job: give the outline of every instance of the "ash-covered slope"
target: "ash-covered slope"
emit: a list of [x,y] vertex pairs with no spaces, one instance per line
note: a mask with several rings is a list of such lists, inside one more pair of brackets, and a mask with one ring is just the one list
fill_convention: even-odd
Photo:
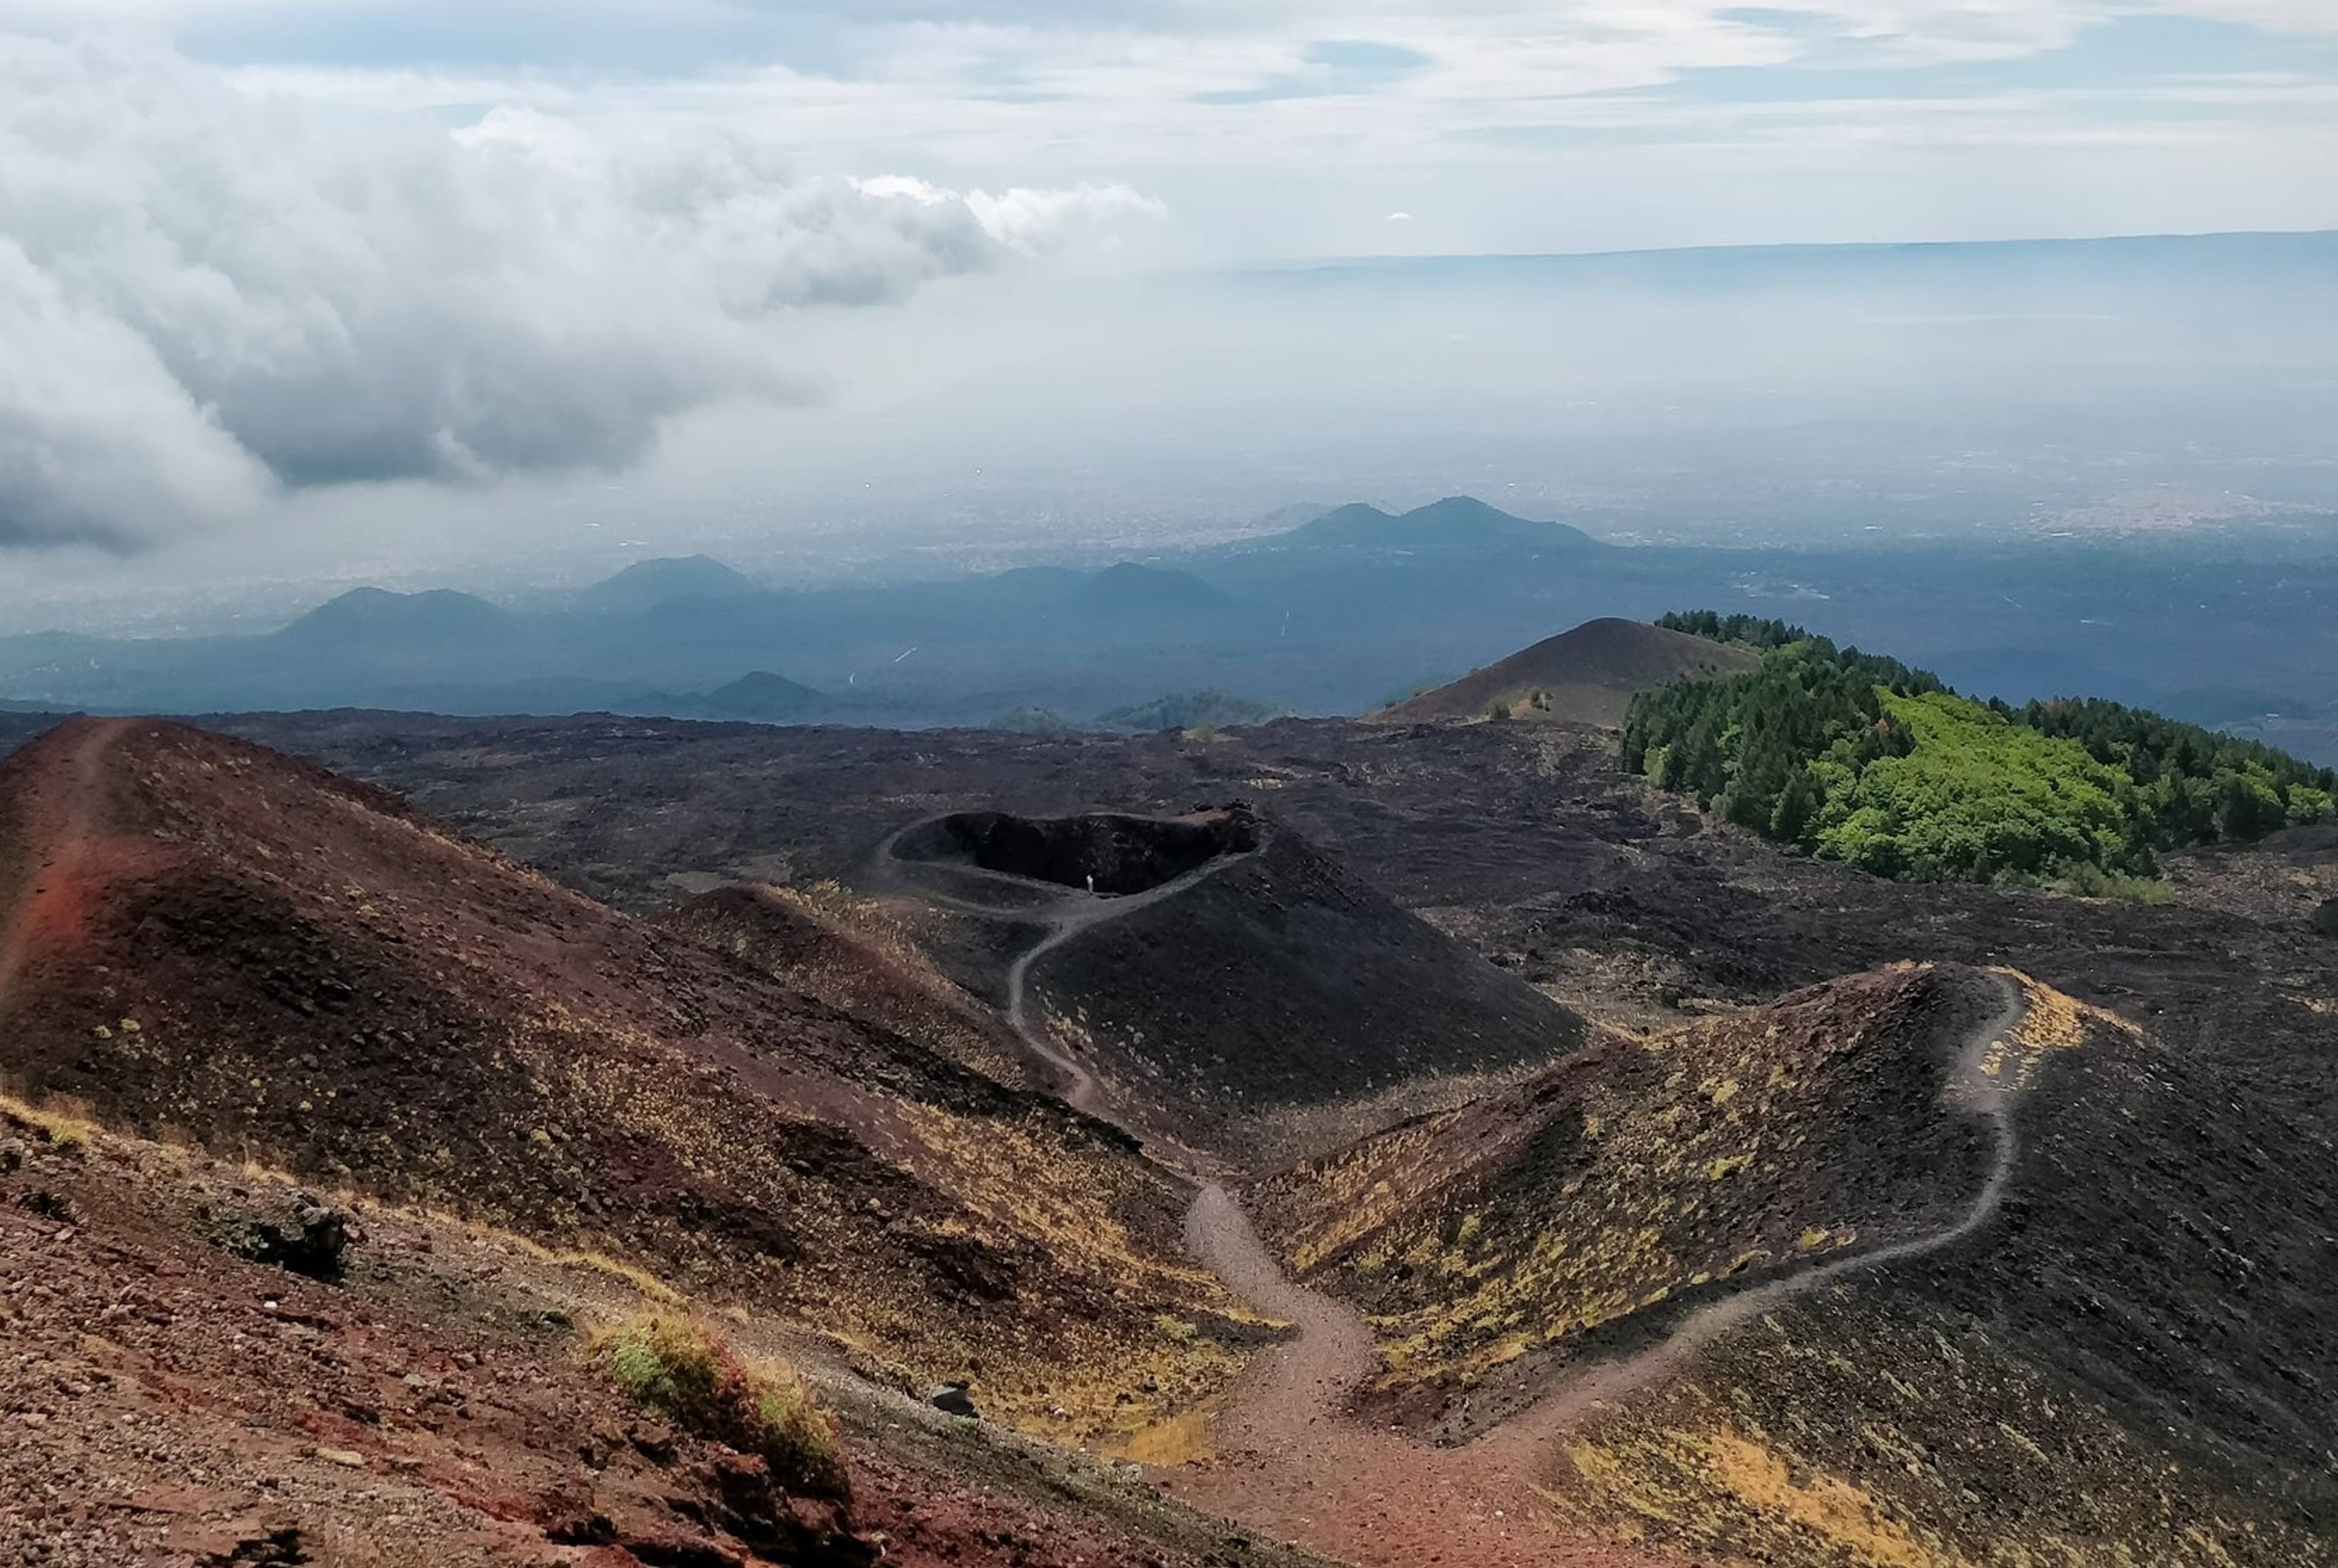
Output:
[[1381,1094],[1415,1081],[1513,1068],[1567,1054],[1588,1036],[1582,1020],[1390,901],[1287,828],[1240,806],[1175,819],[1114,815],[1034,820],[996,812],[965,813],[920,825],[893,841],[895,859],[960,916],[992,900],[985,926],[1015,927],[1016,940],[936,939],[937,957],[981,994],[1011,991],[991,969],[1004,958],[1028,952],[1028,993],[1132,1099],[1165,1109],[1170,1122],[1205,1136],[1224,1133],[1250,1118]]
[[1496,710],[1517,717],[1555,719],[1609,727],[1620,726],[1634,693],[1687,677],[1739,673],[1759,667],[1759,657],[1751,651],[1637,622],[1612,618],[1596,620],[1526,648],[1461,679],[1393,704],[1374,717],[1392,722],[1482,718]]
[[1616,1039],[1453,1112],[1411,1121],[1262,1184],[1255,1195],[1263,1225],[1303,1274],[1356,1301],[1379,1322],[1400,1370],[1384,1387],[1417,1415],[1441,1416],[1459,1390],[1474,1390],[1476,1416],[1498,1416],[1568,1361],[1661,1333],[1685,1306],[1849,1250],[1869,1249],[1953,1224],[1989,1177],[1993,1138],[1979,1115],[1944,1115],[1940,1102],[1964,1034],[2001,1004],[1997,985],[1970,972],[1908,968],[1851,977],[1653,1041]]
[[1568,1063],[1530,1084],[1389,1132],[1271,1181],[1255,1194],[1262,1216],[1317,1281],[1376,1315],[1385,1368],[1365,1404],[1380,1415],[1459,1436],[1508,1416],[1567,1477],[1562,1516],[1701,1559],[1947,1567],[2010,1561],[2298,1567],[2338,1560],[2338,1494],[2326,1452],[2338,1376],[2326,1259],[2335,1217],[2326,1145],[2277,1117],[2236,1116],[2247,1089],[2230,1064],[2167,1048],[2143,1027],[2019,975],[2022,1017],[1972,1064],[2004,1100],[1998,1130],[1939,1095],[1945,1051],[1978,1009],[1985,972],[1943,967],[1887,970],[1807,989],[1765,1006]]
[[969,996],[931,964],[905,933],[889,925],[875,906],[851,899],[838,890],[825,897],[795,888],[740,885],[703,894],[662,918],[661,926],[722,952],[795,991],[930,1046],[998,1082],[1019,1085],[1028,1076],[1013,1030],[998,1014]]
[[616,1253],[715,1296],[746,1297],[877,1347],[927,1377],[962,1375],[978,1363],[991,1407],[1076,1429],[1138,1418],[1101,1381],[1142,1354],[1165,1401],[1232,1359],[1207,1338],[1156,1356],[1156,1318],[1202,1319],[1225,1298],[1183,1260],[1175,1240],[1183,1194],[1108,1133],[1044,1098],[1011,1091],[937,1048],[810,999],[691,941],[618,915],[415,816],[392,798],[249,744],[166,723],[78,720],[62,727],[0,765],[0,1071],[20,1093],[81,1102],[110,1125],[236,1155],[388,1199],[450,1210],[555,1244]]
[[795,1392],[773,1365],[800,1357],[801,1336],[748,1305],[712,1314],[601,1258],[561,1254],[443,1215],[368,1201],[326,1211],[340,1250],[332,1271],[266,1261],[250,1243],[320,1209],[316,1192],[250,1163],[114,1134],[0,1099],[0,1279],[7,1283],[0,1361],[0,1563],[55,1568],[555,1568],[775,1564],[801,1568],[1082,1568],[1110,1563],[1212,1568],[1237,1549],[1250,1568],[1309,1568],[1312,1560],[1231,1539],[1236,1528],[1164,1504],[1101,1463],[948,1419],[842,1367],[799,1361],[813,1398],[834,1414],[838,1430],[815,1446],[822,1484],[788,1452],[744,1454],[702,1420],[644,1406],[594,1342],[596,1332],[636,1333],[646,1318],[688,1321],[724,1355]]

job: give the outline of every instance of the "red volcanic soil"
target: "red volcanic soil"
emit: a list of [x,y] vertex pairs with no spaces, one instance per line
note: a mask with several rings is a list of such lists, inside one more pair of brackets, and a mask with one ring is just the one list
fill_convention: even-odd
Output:
[[1216,1452],[1195,1464],[1156,1473],[1173,1494],[1211,1511],[1238,1517],[1348,1562],[1384,1568],[1438,1563],[1456,1568],[1682,1568],[1682,1560],[1589,1538],[1578,1524],[1557,1518],[1534,1490],[1543,1456],[1536,1443],[1491,1444],[1446,1450],[1349,1412],[1348,1400],[1372,1363],[1372,1332],[1351,1308],[1291,1283],[1223,1191],[1212,1189],[1188,1217],[1190,1240],[1254,1307],[1296,1324],[1300,1338],[1270,1353],[1213,1422]]
[[[183,1568],[306,1563],[366,1568],[575,1564],[577,1568],[739,1568],[750,1561],[848,1568],[876,1560],[920,1567],[1066,1568],[1110,1563],[1200,1568],[1227,1534],[1134,1497],[1087,1508],[1067,1501],[1081,1478],[1043,1471],[970,1434],[926,1444],[943,1456],[885,1451],[867,1429],[917,1427],[915,1415],[864,1394],[847,1414],[850,1503],[845,1508],[775,1488],[763,1464],[667,1426],[631,1403],[590,1362],[580,1324],[648,1308],[621,1282],[590,1269],[555,1267],[492,1234],[363,1204],[346,1279],[330,1285],[233,1258],[214,1244],[219,1228],[243,1215],[282,1212],[300,1199],[289,1181],[156,1146],[0,1114],[0,1562],[71,1568]],[[1303,1568],[1290,1553],[1264,1553],[1246,1560]]]
[[[0,764],[0,918],[7,918],[0,1007],[0,1074],[18,1092],[82,1102],[109,1125],[482,1220],[556,1245],[612,1252],[691,1289],[798,1316],[829,1334],[877,1347],[920,1379],[975,1375],[991,1410],[1077,1433],[1141,1417],[1145,1403],[1195,1396],[1243,1352],[1208,1338],[1155,1356],[1160,1318],[1221,1324],[1227,1297],[1182,1255],[1183,1192],[1105,1128],[965,1065],[949,1048],[839,1010],[683,936],[618,915],[479,845],[432,827],[389,796],[252,746],[173,724],[81,721],[68,724]],[[1155,1363],[1157,1389],[1121,1402],[1117,1368]]]
[[[0,1109],[0,1561],[98,1564],[530,1563],[726,1568],[747,1562],[943,1563],[1196,1563],[1233,1550],[1239,1536],[1065,1455],[954,1428],[898,1391],[969,1373],[987,1412],[1078,1428],[1207,1393],[1257,1337],[1177,1245],[1184,1195],[1104,1128],[981,1074],[940,1049],[791,991],[746,963],[618,915],[417,817],[391,797],[254,747],[165,722],[74,721],[0,765],[0,1074],[42,1111]],[[707,1316],[744,1348],[801,1361],[844,1409],[855,1499],[849,1517],[776,1487],[761,1463],[650,1422],[592,1364],[581,1328],[674,1309]],[[329,1283],[270,1267],[282,1215],[320,1207],[298,1181],[352,1210],[352,1261]],[[913,1028],[939,1008],[979,1047],[986,1029],[903,967],[877,975],[866,994]],[[852,965],[862,949],[824,937],[808,948],[767,921],[756,958]]]

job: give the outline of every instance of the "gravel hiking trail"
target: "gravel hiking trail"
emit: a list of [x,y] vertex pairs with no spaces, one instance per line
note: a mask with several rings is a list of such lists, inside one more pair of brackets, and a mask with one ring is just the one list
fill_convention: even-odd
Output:
[[2018,1159],[2009,1093],[1984,1064],[2024,1014],[2019,988],[1999,975],[2000,1004],[1968,1034],[1942,1097],[1949,1108],[1985,1117],[1993,1131],[1992,1169],[1971,1204],[1953,1226],[1741,1291],[1692,1314],[1662,1340],[1631,1357],[1595,1363],[1560,1383],[1528,1409],[1469,1444],[1443,1449],[1349,1416],[1347,1396],[1377,1369],[1370,1328],[1347,1305],[1292,1282],[1228,1192],[1205,1183],[1187,1218],[1187,1245],[1255,1309],[1294,1324],[1298,1338],[1266,1354],[1217,1418],[1223,1456],[1215,1465],[1164,1476],[1181,1498],[1330,1554],[1374,1564],[1449,1563],[1459,1568],[1526,1568],[1526,1564],[1636,1563],[1652,1559],[1567,1540],[1541,1521],[1534,1485],[1566,1462],[1553,1455],[1557,1440],[1599,1407],[1678,1370],[1724,1335],[1791,1299],[1852,1273],[1941,1250],[1976,1234],[1995,1214]]
[[[2024,1015],[2019,988],[1995,974],[2000,1002],[1968,1035],[1941,1097],[1949,1108],[1986,1118],[1994,1134],[1991,1171],[1957,1224],[1738,1292],[1689,1315],[1664,1339],[1629,1357],[1592,1363],[1513,1418],[1468,1444],[1441,1449],[1395,1429],[1370,1426],[1348,1414],[1348,1397],[1378,1369],[1370,1328],[1349,1305],[1294,1282],[1222,1181],[1229,1173],[1148,1141],[1147,1152],[1197,1189],[1184,1225],[1187,1248],[1254,1310],[1292,1324],[1296,1337],[1262,1356],[1213,1417],[1216,1458],[1199,1465],[1154,1467],[1154,1478],[1182,1500],[1331,1556],[1385,1568],[1653,1568],[1674,1560],[1571,1534],[1546,1517],[1535,1485],[1566,1462],[1552,1454],[1558,1439],[1602,1406],[1675,1372],[1724,1335],[1791,1299],[1850,1274],[1948,1249],[1979,1231],[1995,1215],[2017,1160],[2016,1129],[2008,1089],[1984,1065]],[[1033,963],[1086,930],[1181,892],[1258,849],[1223,855],[1153,890],[1117,898],[1073,892],[1036,905],[1026,901],[1040,882],[956,865],[956,878],[993,878],[1003,886],[998,905],[930,887],[892,849],[918,823],[889,837],[875,854],[879,873],[903,891],[959,912],[1036,926],[1046,935],[1015,961],[1007,978],[1008,1021],[1067,1103],[1142,1137],[1110,1107],[1095,1074],[1061,1047],[1030,1005],[1028,978]]]
[[123,720],[83,720],[86,730],[63,769],[32,781],[26,819],[20,824],[24,852],[41,858],[26,868],[20,895],[0,921],[0,1003],[5,1003],[35,946],[69,937],[79,926],[83,912],[84,877],[99,838],[93,813],[102,785],[105,752],[131,726]]
[[[1058,896],[1036,905],[1015,897],[993,905],[935,888],[918,875],[920,862],[899,859],[895,849],[904,836],[951,814],[945,813],[906,825],[881,842],[871,858],[878,879],[934,906],[981,917],[1038,926],[1046,934],[1015,960],[1007,976],[1007,1019],[1042,1076],[1066,1104],[1142,1139],[1158,1161],[1191,1181],[1205,1180],[1201,1162],[1187,1151],[1154,1148],[1154,1135],[1130,1126],[1108,1105],[1096,1075],[1056,1042],[1044,1020],[1035,1019],[1029,1004],[1028,976],[1036,961],[1084,932],[1167,899],[1263,851],[1272,830],[1262,824],[1251,848],[1221,853],[1191,870],[1143,892],[1115,896],[1063,888],[1039,880],[956,863],[950,870],[958,880],[987,880],[1025,898],[1038,889]],[[1170,822],[1175,818],[1142,818],[1135,820]]]

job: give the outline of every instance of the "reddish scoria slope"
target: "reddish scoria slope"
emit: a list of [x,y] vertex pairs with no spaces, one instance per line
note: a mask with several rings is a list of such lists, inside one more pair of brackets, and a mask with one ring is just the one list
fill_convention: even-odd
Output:
[[391,798],[260,748],[171,723],[75,720],[0,765],[0,1073],[24,1093],[82,1101],[108,1124],[240,1156],[397,1201],[448,1209],[553,1243],[617,1252],[693,1289],[786,1312],[928,1378],[970,1375],[993,1409],[1069,1434],[1100,1434],[1212,1387],[1243,1351],[1221,1288],[1184,1261],[1176,1239],[1183,1196],[1110,1133],[1038,1097],[1010,1091],[931,1048],[801,996],[716,954],[608,910],[480,846],[432,827]]
[[[427,1215],[360,1202],[338,1277],[329,1283],[239,1258],[235,1240],[255,1222],[279,1226],[310,1200],[285,1178],[0,1105],[0,1563],[57,1568],[228,1568],[309,1563],[322,1568],[742,1568],[762,1562],[818,1568],[1076,1568],[1105,1563],[1202,1568],[1241,1550],[1240,1533],[1166,1504],[1092,1461],[957,1426],[848,1376],[823,1375],[820,1389],[841,1419],[848,1502],[634,1405],[586,1346],[593,1328],[691,1311],[594,1262],[558,1260],[506,1236]],[[756,1363],[788,1348],[789,1335],[750,1313],[725,1314],[712,1331]],[[1295,1553],[1243,1551],[1252,1568],[1308,1568]]]

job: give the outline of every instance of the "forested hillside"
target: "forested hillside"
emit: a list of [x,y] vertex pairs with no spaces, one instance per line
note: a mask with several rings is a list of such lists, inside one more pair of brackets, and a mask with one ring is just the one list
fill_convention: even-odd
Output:
[[1716,681],[1680,681],[1635,699],[1622,741],[1626,766],[1734,821],[1816,854],[1891,877],[2069,880],[2092,887],[2108,877],[2153,877],[2156,851],[2221,840],[2243,841],[2331,815],[2338,777],[2271,748],[2097,699],[2010,706],[1958,697],[1930,672],[1835,643],[1783,622],[1704,611],[1665,616],[1659,625],[1763,651],[1760,671]]

